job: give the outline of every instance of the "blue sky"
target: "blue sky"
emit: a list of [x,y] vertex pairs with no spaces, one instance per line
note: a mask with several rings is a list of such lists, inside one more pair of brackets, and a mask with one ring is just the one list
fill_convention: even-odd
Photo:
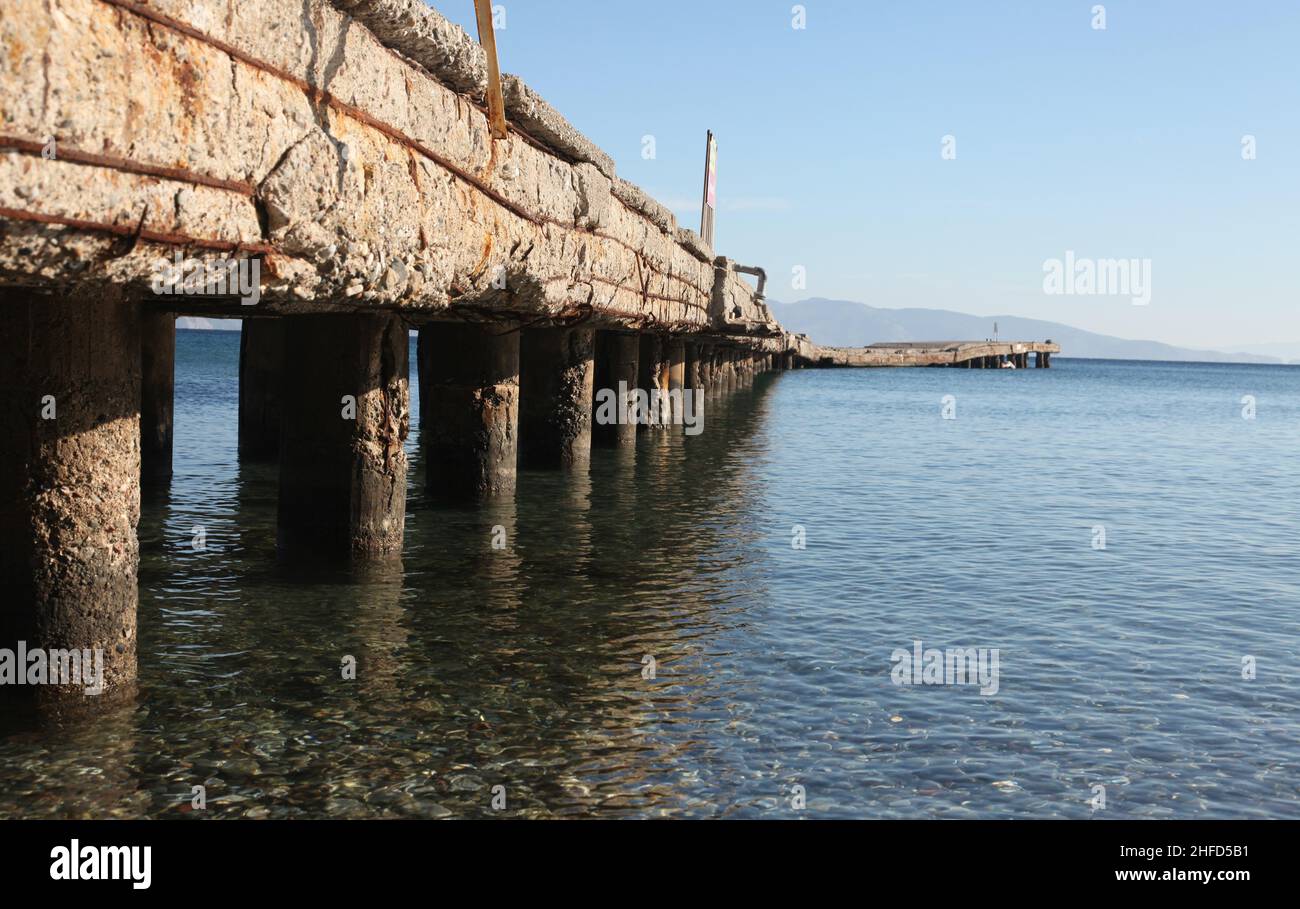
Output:
[[[787,301],[816,296],[856,300],[884,307],[919,306],[1050,319],[1109,334],[1215,348],[1300,339],[1300,3],[1295,0],[1126,0],[1106,3],[1106,30],[1093,29],[1095,0],[815,0],[806,3],[806,29],[795,30],[789,0],[655,0],[498,0],[507,20],[498,38],[503,70],[519,74],[615,159],[620,173],[672,207],[683,224],[698,228],[704,136],[712,128],[720,140],[718,252],[768,269],[773,298]],[[1064,258],[1068,249],[1080,258],[1151,259],[1151,303],[1135,307],[1127,296],[1048,296],[1043,289],[1043,261]],[[437,0],[433,5],[475,34],[472,0]],[[1245,135],[1256,136],[1256,160],[1241,156]],[[955,137],[956,160],[941,156],[944,136]],[[642,158],[643,136],[655,137],[655,159]],[[795,267],[806,269],[806,290],[791,287]]]

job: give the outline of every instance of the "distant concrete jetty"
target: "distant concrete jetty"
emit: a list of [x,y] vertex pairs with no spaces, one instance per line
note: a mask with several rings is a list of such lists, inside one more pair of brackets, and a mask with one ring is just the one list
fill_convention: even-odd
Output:
[[1050,368],[1052,355],[1060,352],[1060,346],[1048,340],[1041,342],[950,341],[940,342],[901,342],[881,343],[859,348],[815,347],[807,356],[813,366],[828,367],[855,367],[859,368],[940,366],[959,368],[1001,368],[1006,364],[1022,369],[1029,368],[1029,357],[1034,354],[1036,368]]

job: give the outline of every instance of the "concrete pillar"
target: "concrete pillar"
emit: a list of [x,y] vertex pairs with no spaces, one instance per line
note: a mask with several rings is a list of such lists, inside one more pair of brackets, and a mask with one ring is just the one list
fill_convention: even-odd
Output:
[[520,340],[519,461],[526,466],[583,470],[589,466],[591,457],[594,368],[594,331],[589,328],[538,328],[525,330]]
[[281,418],[282,378],[286,356],[284,345],[284,325],[282,319],[257,318],[243,320],[241,329],[239,379],[239,456],[251,460],[273,460],[279,457]]
[[701,358],[701,345],[688,341],[685,346],[685,388],[691,391],[694,396],[702,393],[703,387],[702,377],[703,369]]
[[703,395],[706,399],[713,394],[712,387],[712,346],[704,344],[695,344],[696,367],[695,371],[696,387],[699,394]]
[[[603,390],[615,396],[614,403],[604,408],[597,406],[593,428],[593,439],[596,444],[620,446],[635,445],[637,428],[632,407],[637,386],[640,339],[636,334],[599,330],[596,334],[596,355],[594,389],[593,394],[600,395]],[[627,389],[627,397],[620,408],[616,399],[620,389],[620,382]]]
[[277,543],[282,555],[333,558],[346,555],[360,558],[400,554],[404,530],[407,460],[403,445],[409,430],[409,343],[406,325],[393,314],[294,315],[284,320],[285,351],[294,353],[292,368],[284,369]]
[[783,369],[788,370],[792,370],[796,368],[795,357],[795,353],[792,351],[787,351],[784,355]]
[[667,389],[669,369],[662,340],[657,334],[641,334],[640,341],[638,376],[638,387],[646,393],[648,400],[652,400],[656,392],[661,393],[658,402],[651,404],[647,427],[661,427],[665,425],[667,414],[662,406],[664,402],[662,394]]
[[665,343],[665,348],[668,367],[668,390],[673,396],[670,400],[671,407],[668,420],[674,425],[681,425],[684,414],[677,411],[684,401],[683,395],[686,388],[686,345],[682,338],[669,338]]
[[74,299],[35,296],[20,290],[0,291],[0,516],[0,647],[15,650],[20,640],[29,649],[88,651],[101,660],[104,694],[87,698],[84,683],[61,686],[1,686],[0,694],[54,707],[93,708],[133,692],[137,669],[136,609],[139,553],[141,353],[139,305],[126,303],[114,289]]
[[425,326],[421,331],[420,391],[425,421],[421,438],[426,449],[430,489],[436,497],[450,500],[473,501],[513,496],[516,485],[519,410],[520,332],[470,324],[438,323]]
[[145,307],[140,317],[142,386],[141,393],[141,481],[147,485],[166,485],[172,476],[175,339],[175,317],[173,313]]

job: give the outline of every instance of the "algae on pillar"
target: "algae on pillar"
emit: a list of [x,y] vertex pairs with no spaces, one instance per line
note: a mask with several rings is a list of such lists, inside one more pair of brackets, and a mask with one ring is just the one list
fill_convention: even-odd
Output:
[[421,328],[419,372],[423,419],[421,441],[426,453],[430,491],[442,499],[470,501],[513,495],[516,485],[520,388],[520,331],[471,324],[432,323]]
[[10,695],[27,691],[45,704],[92,708],[133,690],[137,671],[137,581],[139,557],[141,344],[139,304],[126,303],[115,288],[71,298],[41,297],[17,289],[0,291],[0,428],[6,440],[0,448],[0,581],[4,602],[0,607],[0,647],[14,649],[21,640],[28,649],[89,651],[101,660],[104,695],[87,698],[84,684],[12,689]]
[[176,337],[175,316],[172,312],[146,307],[141,311],[141,362],[142,378],[141,401],[141,465],[142,481],[148,485],[165,485],[172,476],[175,341]]
[[583,469],[589,465],[591,453],[594,367],[594,331],[586,328],[537,328],[525,330],[520,340],[519,452],[521,464],[527,466]]
[[284,322],[286,365],[283,378],[283,408],[277,542],[286,556],[361,557],[390,555],[401,552],[405,513],[407,460],[403,444],[409,431],[408,332],[400,318],[384,313],[288,316]]

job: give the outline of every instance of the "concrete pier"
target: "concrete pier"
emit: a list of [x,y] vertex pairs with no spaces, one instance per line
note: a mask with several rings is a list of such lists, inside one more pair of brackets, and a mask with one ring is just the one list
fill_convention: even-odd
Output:
[[[596,367],[593,392],[598,394],[603,388],[618,396],[621,383],[628,392],[622,408],[615,404],[614,420],[618,420],[618,411],[631,415],[638,381],[638,369],[641,339],[636,334],[599,330],[596,334]],[[594,422],[593,437],[596,444],[621,446],[636,445],[637,424],[630,419],[620,422]]]
[[286,356],[284,345],[284,324],[282,319],[257,318],[243,320],[240,343],[238,440],[240,458],[255,460],[274,460],[279,457],[283,366]]
[[594,367],[594,331],[589,328],[536,328],[523,331],[520,343],[519,453],[521,466],[582,470],[589,466],[592,438]]
[[[0,647],[14,649],[21,640],[30,651],[38,648],[100,652],[105,696],[132,691],[136,676],[136,626],[140,481],[141,336],[139,308],[108,289],[74,298],[36,296],[25,291],[5,289],[0,295],[0,457]],[[47,704],[90,705],[82,684],[8,689],[0,694],[21,697],[24,692]]]
[[174,313],[144,307],[140,316],[142,385],[141,394],[141,463],[142,483],[148,486],[165,486],[172,477],[175,339],[176,335]]
[[1006,359],[1021,368],[1028,368],[1028,354],[1035,353],[1039,366],[1050,365],[1050,355],[1060,351],[1060,346],[1050,340],[1043,342],[958,341],[936,342],[887,342],[860,348],[839,348],[810,345],[810,359],[817,365],[829,367],[858,367],[862,368],[938,366],[995,369]]
[[[505,77],[507,138],[495,137],[483,109],[485,62],[480,44],[421,0],[246,0],[238,16],[216,1],[75,4],[69,12],[38,0],[7,0],[0,82],[11,88],[0,158],[0,293],[11,298],[0,313],[4,443],[0,527],[5,637],[105,648],[110,686],[122,688],[135,678],[136,529],[142,468],[151,479],[170,473],[175,315],[241,319],[238,448],[243,459],[279,459],[278,543],[283,555],[366,558],[395,555],[402,547],[407,469],[409,322],[419,323],[422,438],[432,492],[448,499],[511,499],[522,442],[525,462],[580,467],[588,456],[593,368],[603,384],[655,392],[698,387],[718,397],[746,386],[772,353],[805,365],[822,359],[809,337],[783,330],[764,300],[765,272],[729,259],[617,171],[613,160],[515,75]],[[195,267],[239,264],[239,295],[222,279],[211,293],[159,293],[158,266],[176,255]],[[119,140],[122,99],[130,97],[134,122],[169,124]],[[635,424],[599,433],[635,457]],[[571,327],[527,329],[521,390],[521,324]],[[593,365],[592,332],[605,340]],[[662,397],[653,422],[668,423]]]
[[507,327],[470,324],[436,323],[421,327],[420,393],[426,422],[422,428],[422,443],[427,454],[429,491],[438,499],[472,501],[514,495],[517,474],[520,391],[520,332]]
[[294,352],[295,366],[284,373],[277,546],[284,556],[336,557],[345,553],[360,558],[401,553],[404,526],[407,462],[403,445],[409,429],[408,340],[404,322],[390,314],[308,315],[287,318],[284,326],[286,350]]

